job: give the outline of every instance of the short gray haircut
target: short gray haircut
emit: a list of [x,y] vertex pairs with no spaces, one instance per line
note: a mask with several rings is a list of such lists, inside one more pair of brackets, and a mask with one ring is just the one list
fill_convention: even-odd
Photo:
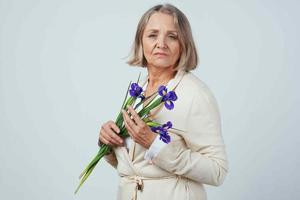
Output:
[[176,66],[175,67],[176,70],[181,69],[188,71],[192,70],[196,68],[198,63],[198,56],[197,51],[192,34],[190,24],[186,16],[179,9],[174,6],[170,4],[160,4],[151,8],[147,11],[144,14],[141,18],[138,24],[135,37],[134,43],[131,50],[130,54],[130,58],[127,63],[132,66],[137,66],[146,67],[147,63],[143,53],[142,43],[142,39],[145,28],[150,18],[153,14],[158,12],[167,14],[172,15],[174,19],[174,23],[177,29],[178,33],[178,37],[180,45],[181,50],[181,54]]

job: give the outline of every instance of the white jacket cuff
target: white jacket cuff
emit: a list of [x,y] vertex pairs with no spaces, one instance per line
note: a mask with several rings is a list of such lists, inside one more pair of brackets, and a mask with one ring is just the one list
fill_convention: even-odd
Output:
[[146,150],[144,157],[144,159],[151,161],[160,151],[165,145],[168,145],[159,139],[160,136],[158,134],[148,150]]

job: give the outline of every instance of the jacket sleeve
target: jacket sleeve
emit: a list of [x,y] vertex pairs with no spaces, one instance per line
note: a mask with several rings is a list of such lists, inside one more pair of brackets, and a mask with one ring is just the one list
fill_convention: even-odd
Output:
[[[171,140],[169,144],[162,148],[160,152],[153,159],[153,163],[163,169],[171,173],[191,179],[197,182],[215,186],[218,186],[222,184],[228,171],[228,165],[226,156],[225,147],[221,133],[221,122],[218,107],[214,97],[209,91],[210,90],[204,88],[202,92],[197,92],[192,98],[191,105],[188,112],[187,119],[181,119],[186,121],[186,131],[183,132],[178,139]],[[176,129],[176,124],[173,125]]]
[[111,153],[104,156],[104,158],[106,161],[107,162],[113,167],[116,169],[117,169],[117,166],[118,162],[115,154],[113,150]]

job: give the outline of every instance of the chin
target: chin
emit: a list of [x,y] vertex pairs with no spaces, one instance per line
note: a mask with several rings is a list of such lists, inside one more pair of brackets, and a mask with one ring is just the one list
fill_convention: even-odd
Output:
[[161,68],[167,68],[171,66],[172,66],[172,64],[168,62],[156,62],[152,64],[155,66]]

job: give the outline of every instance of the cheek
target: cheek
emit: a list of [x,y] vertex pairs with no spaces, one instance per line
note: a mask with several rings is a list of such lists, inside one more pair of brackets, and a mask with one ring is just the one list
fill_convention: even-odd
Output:
[[143,41],[143,52],[145,57],[148,58],[151,54],[152,50],[152,46],[151,43],[147,42],[148,41]]
[[180,50],[180,46],[176,44],[175,46],[174,44],[173,51],[174,59],[176,59],[177,60],[180,56],[180,52],[181,54]]

